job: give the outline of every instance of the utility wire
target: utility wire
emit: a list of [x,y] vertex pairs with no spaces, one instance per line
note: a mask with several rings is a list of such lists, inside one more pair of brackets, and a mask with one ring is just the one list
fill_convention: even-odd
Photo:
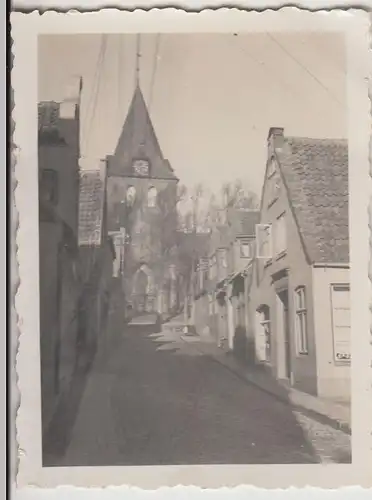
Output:
[[[88,119],[94,98],[94,94],[95,96],[97,82],[100,69],[103,50],[104,44],[104,35],[102,35],[101,40],[99,53],[97,59],[96,67],[95,72],[93,79],[93,86],[89,101],[88,102],[86,108],[85,117],[84,115],[83,121],[84,125],[88,123]],[[86,144],[86,140],[83,141],[85,145]],[[84,139],[86,139],[86,133]]]
[[[154,55],[154,59],[152,67],[152,72],[150,82],[149,97],[147,109],[149,114],[150,114],[150,112],[153,100],[156,77],[158,64],[158,59],[160,44],[160,34],[157,34],[156,37]],[[147,135],[149,131],[149,127],[146,127],[144,135],[144,141],[142,142],[146,143]]]
[[85,145],[88,147],[91,132],[95,117],[97,106],[98,98],[100,90],[103,70],[105,55],[106,55],[107,41],[107,35],[103,35],[99,62],[98,67],[98,74],[96,82],[97,82],[93,99],[92,113],[91,117],[89,121],[89,127]]
[[122,80],[123,58],[123,43],[122,36],[120,33],[118,36],[118,104],[117,108],[119,117],[119,119],[121,119],[122,107],[121,102],[122,102],[121,98],[123,89],[122,88]]
[[274,43],[293,61],[300,67],[320,86],[330,95],[330,97],[340,105],[343,105],[338,99],[324,83],[315,75],[300,61],[283,46],[274,36],[269,33],[265,33],[272,41]]
[[153,68],[150,84],[149,98],[148,109],[150,110],[152,103],[153,99],[153,95],[154,89],[157,70],[158,65],[158,61],[160,44],[160,34],[156,34],[155,49],[155,53],[154,57]]

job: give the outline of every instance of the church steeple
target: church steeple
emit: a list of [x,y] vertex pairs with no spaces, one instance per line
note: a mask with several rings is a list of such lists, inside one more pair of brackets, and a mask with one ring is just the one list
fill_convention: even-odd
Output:
[[133,162],[137,160],[145,160],[149,162],[150,167],[149,172],[149,176],[154,178],[173,179],[177,179],[169,163],[164,157],[158,142],[148,111],[140,86],[137,83],[134,93],[125,122],[123,127],[113,156],[109,157],[109,175],[128,176],[133,175]]

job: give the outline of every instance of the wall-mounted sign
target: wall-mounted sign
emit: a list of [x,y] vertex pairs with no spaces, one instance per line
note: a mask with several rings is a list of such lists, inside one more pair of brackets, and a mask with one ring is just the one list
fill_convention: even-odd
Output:
[[350,310],[350,289],[349,285],[332,285],[331,292],[332,315],[334,358],[335,362],[342,362],[349,363],[351,359],[351,333]]

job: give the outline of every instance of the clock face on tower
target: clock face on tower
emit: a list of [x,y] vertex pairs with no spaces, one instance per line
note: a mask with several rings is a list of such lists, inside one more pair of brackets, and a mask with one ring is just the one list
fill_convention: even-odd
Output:
[[148,176],[149,172],[149,163],[147,160],[143,159],[138,159],[133,162],[133,169],[135,174],[141,176]]

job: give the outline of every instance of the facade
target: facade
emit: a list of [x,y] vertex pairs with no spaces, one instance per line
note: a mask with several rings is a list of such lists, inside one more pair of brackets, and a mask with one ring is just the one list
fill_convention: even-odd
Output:
[[257,228],[257,251],[248,301],[249,305],[249,320],[248,339],[254,338],[256,360],[268,366],[276,378],[286,380],[296,388],[316,395],[338,399],[348,399],[350,395],[350,327],[349,280],[348,191],[348,154],[346,141],[285,137],[282,129],[272,128],[269,133],[267,166],[261,202],[260,224]]
[[79,125],[81,81],[70,89],[68,98],[61,102],[41,102],[38,106],[38,153],[39,175],[39,249],[40,297],[40,345],[41,357],[42,415],[43,431],[47,427],[60,394],[68,384],[74,370],[77,329],[76,302],[79,291],[79,282],[78,273],[79,257],[77,241],[78,226],[79,172]]
[[246,305],[247,301],[246,282],[254,253],[255,228],[259,218],[259,210],[227,207],[219,221],[208,235],[209,243],[205,256],[199,260],[194,277],[195,284],[194,291],[195,325],[198,332],[208,335],[216,344],[225,349],[235,351],[238,356],[245,357],[246,353]]
[[175,250],[175,237],[177,229],[177,220],[176,201],[178,180],[168,161],[164,158],[158,143],[141,90],[137,87],[114,154],[107,157],[107,169],[108,175],[107,188],[108,232],[124,231],[126,235],[123,290],[127,307],[138,312],[155,312],[165,316],[176,307],[177,278],[174,268],[176,259]]
[[106,176],[105,162],[101,162],[99,169],[90,171],[82,171],[80,179],[79,214],[79,229],[78,236],[81,291],[77,306],[79,327],[77,340],[79,360],[82,364],[89,363],[105,330],[113,277],[113,263],[116,258],[116,254],[113,242],[107,231]]

